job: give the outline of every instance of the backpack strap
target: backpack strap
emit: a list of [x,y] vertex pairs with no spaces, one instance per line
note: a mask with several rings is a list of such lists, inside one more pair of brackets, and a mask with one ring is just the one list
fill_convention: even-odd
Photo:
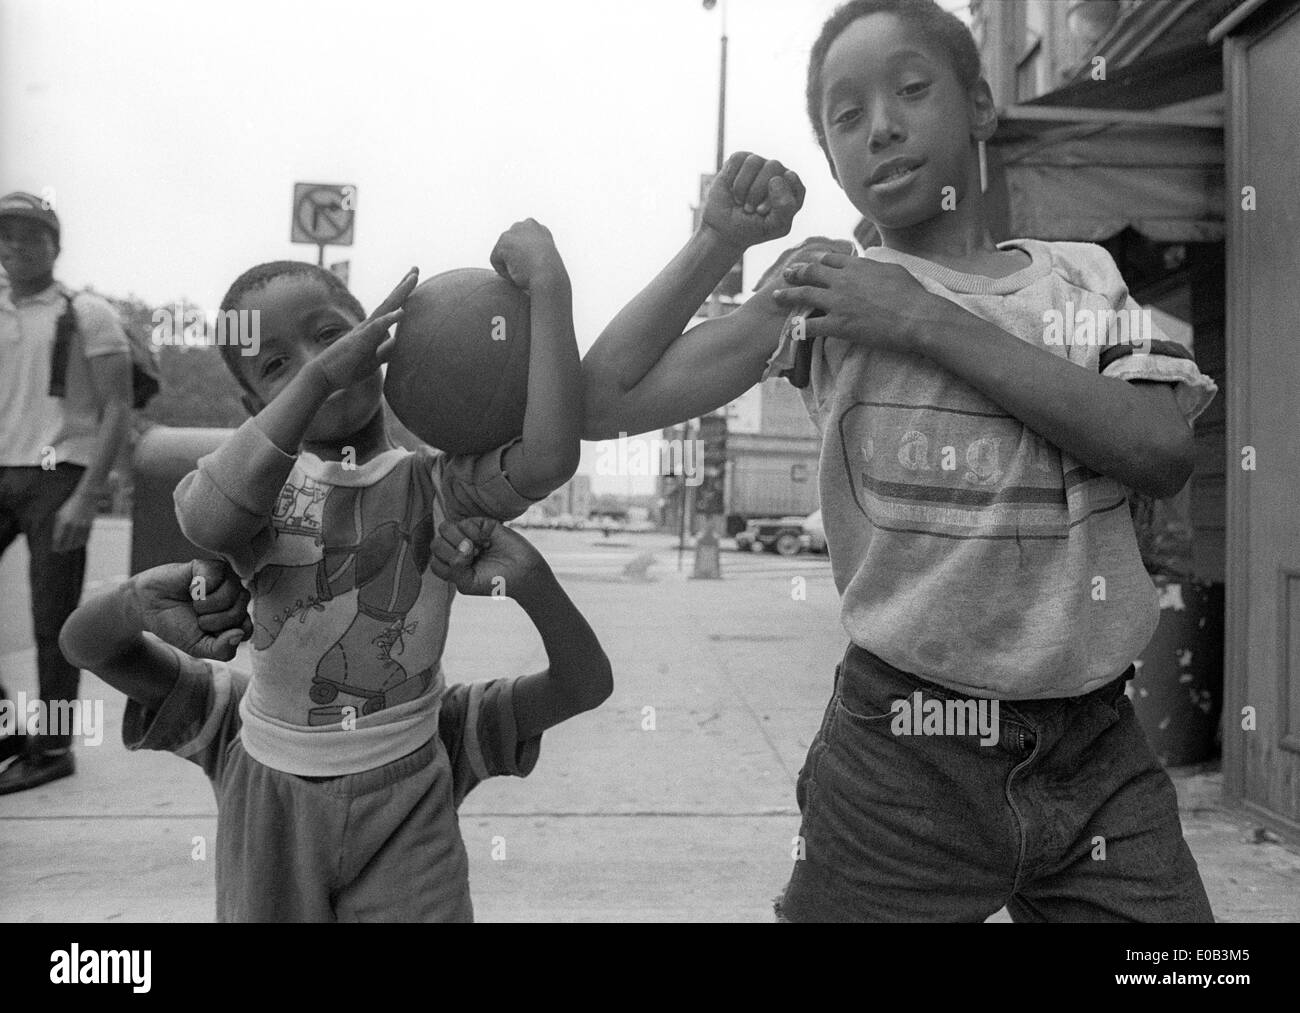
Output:
[[[59,292],[64,301],[65,307],[56,324],[56,333],[51,352],[50,380],[48,390],[49,397],[66,398],[66,384],[69,359],[72,353],[72,340],[80,328],[73,301],[77,294],[59,285]],[[136,354],[140,347],[130,331],[124,325],[123,330],[127,339],[132,372],[132,390],[131,407],[136,410],[143,408],[160,389],[161,381],[156,359],[150,354],[152,350],[145,346],[144,357],[151,365],[143,367]]]
[[51,366],[48,396],[61,398],[66,396],[66,379],[73,337],[77,329],[77,321],[72,295],[60,284],[59,291],[64,301],[64,309],[56,323],[56,331],[51,356]]

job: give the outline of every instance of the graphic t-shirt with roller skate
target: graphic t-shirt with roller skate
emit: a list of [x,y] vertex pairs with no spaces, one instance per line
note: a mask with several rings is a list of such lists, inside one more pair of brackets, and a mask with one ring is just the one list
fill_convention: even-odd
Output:
[[[304,776],[335,776],[376,768],[420,748],[435,732],[444,679],[440,664],[455,589],[428,570],[432,541],[441,522],[465,516],[516,517],[533,502],[516,494],[499,466],[505,447],[481,455],[449,457],[433,450],[389,450],[358,466],[324,460],[305,452],[295,459],[275,448],[251,419],[219,450],[203,459],[176,489],[177,516],[191,541],[227,557],[251,592],[253,678],[241,704],[242,742],[249,755],[269,767]],[[266,501],[274,504],[269,513],[257,509]]]

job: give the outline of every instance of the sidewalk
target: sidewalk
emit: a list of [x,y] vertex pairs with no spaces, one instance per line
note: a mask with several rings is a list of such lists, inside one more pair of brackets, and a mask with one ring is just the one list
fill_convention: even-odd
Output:
[[[606,706],[546,734],[537,768],[527,780],[497,779],[477,788],[460,812],[479,921],[771,921],[771,901],[789,877],[791,840],[799,829],[793,784],[810,739],[818,726],[844,642],[828,566],[823,562],[723,554],[723,581],[694,581],[677,572],[668,539],[605,541],[590,533],[529,532],[605,644],[615,668],[616,690]],[[25,794],[0,797],[0,921],[211,920],[215,808],[209,786],[197,768],[167,754],[127,754],[119,739],[124,698],[87,674],[81,695],[106,701],[104,743],[78,747],[78,776]],[[1247,818],[1224,809],[1217,772],[1174,771],[1187,839],[1199,864],[1220,921],[1300,921],[1300,853],[1265,838]],[[544,664],[540,640],[513,601],[459,598],[444,661],[451,682],[536,670]],[[33,652],[25,648],[0,657],[0,676],[12,693],[35,688]],[[646,581],[622,575],[628,560],[649,549],[655,555]],[[792,578],[805,579],[807,600],[792,600]]]

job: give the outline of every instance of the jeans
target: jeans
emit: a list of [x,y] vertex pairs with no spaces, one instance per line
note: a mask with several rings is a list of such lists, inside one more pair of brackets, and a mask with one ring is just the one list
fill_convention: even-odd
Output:
[[[62,625],[77,606],[81,594],[86,558],[85,547],[66,553],[54,553],[52,544],[56,512],[75,490],[85,469],[81,465],[59,464],[51,471],[36,467],[0,467],[0,556],[20,533],[26,536],[29,552],[29,582],[36,647],[40,698],[48,704],[77,699],[80,671],[66,661],[57,642]],[[69,745],[71,736],[41,736],[42,745],[55,748]]]
[[803,850],[776,911],[782,921],[982,921],[1005,905],[1015,921],[1214,921],[1194,859],[1182,836],[1174,785],[1152,754],[1124,690],[1133,669],[1103,687],[1077,698],[999,702],[996,742],[982,745],[980,734],[898,734],[894,701],[937,700],[956,708],[971,699],[894,668],[852,644],[837,671],[835,690],[797,781]]

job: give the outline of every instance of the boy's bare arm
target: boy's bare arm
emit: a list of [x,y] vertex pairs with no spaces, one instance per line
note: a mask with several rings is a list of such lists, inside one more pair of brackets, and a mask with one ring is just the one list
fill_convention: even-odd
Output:
[[594,632],[560,586],[546,561],[524,537],[497,521],[481,517],[443,523],[435,540],[431,568],[438,576],[453,583],[461,593],[473,595],[503,594],[514,599],[524,608],[540,633],[549,661],[548,670],[519,678],[513,696],[518,738],[525,741],[578,714],[594,708],[609,697],[613,685],[610,664]]
[[231,571],[222,564],[204,559],[182,564],[170,564],[144,571],[118,586],[81,604],[68,619],[60,633],[60,648],[71,664],[91,671],[148,710],[157,711],[171,692],[185,659],[179,650],[195,657],[231,660],[241,639],[252,633],[246,608],[249,597]]
[[805,194],[798,176],[777,162],[744,152],[733,154],[707,194],[700,228],[658,276],[611,321],[583,360],[585,418],[583,435],[589,439],[613,438],[621,432],[637,433],[699,415],[730,400],[756,382],[776,342],[785,313],[760,313],[732,321],[738,313],[702,324],[683,335],[687,324],[714,288],[750,246],[787,235]]
[[769,292],[760,292],[728,315],[705,321],[673,339],[647,374],[630,387],[604,386],[587,373],[585,438],[591,440],[611,439],[660,429],[708,413],[732,401],[761,380],[767,362],[775,348],[788,312],[772,302]]
[[113,590],[100,594],[81,604],[67,620],[60,634],[60,648],[68,661],[79,668],[88,670],[150,711],[158,711],[178,678],[180,661],[170,647],[143,636],[143,627],[129,581]]
[[957,313],[935,305],[937,312],[918,323],[918,343],[934,362],[965,380],[1049,442],[1072,455],[1089,468],[1139,492],[1161,499],[1181,491],[1192,473],[1195,449],[1193,432],[1179,408],[1172,387],[1165,383],[1132,382],[1101,375],[1028,343],[944,299],[937,300]]
[[522,439],[508,449],[502,464],[514,489],[528,499],[541,499],[563,484],[575,473],[579,462],[582,416],[581,365],[574,332],[571,282],[548,229],[531,219],[516,224],[501,236],[490,257],[492,265],[500,274],[530,294],[530,338],[528,388]]
[[516,681],[514,703],[519,739],[525,741],[570,718],[599,706],[611,695],[613,686],[611,665],[597,638],[582,614],[573,603],[549,568],[519,592],[516,599],[526,612],[541,636],[549,664],[545,671],[525,676]]

